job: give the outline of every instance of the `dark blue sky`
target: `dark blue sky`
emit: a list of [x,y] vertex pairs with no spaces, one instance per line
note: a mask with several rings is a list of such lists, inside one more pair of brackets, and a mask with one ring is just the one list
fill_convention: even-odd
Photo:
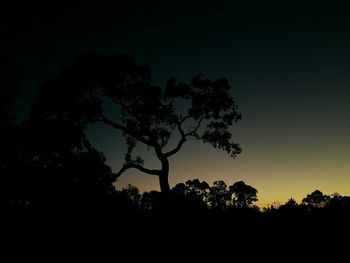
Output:
[[[284,1],[268,4],[264,1],[218,1],[116,1],[112,4],[105,1],[82,1],[72,4],[68,1],[55,1],[51,4],[35,1],[37,5],[12,8],[14,12],[8,19],[9,28],[0,47],[18,67],[22,75],[18,111],[23,117],[34,96],[36,87],[44,80],[57,74],[60,67],[73,61],[76,56],[88,51],[97,51],[103,53],[127,53],[133,55],[139,62],[151,65],[154,81],[162,85],[168,76],[176,76],[183,80],[188,80],[197,73],[203,73],[211,78],[228,77],[232,86],[232,92],[239,105],[244,119],[232,129],[243,149],[243,153],[234,161],[222,152],[211,150],[209,146],[196,144],[189,145],[173,160],[170,184],[196,177],[209,182],[222,179],[230,184],[241,179],[258,188],[261,204],[276,200],[283,201],[292,196],[299,198],[317,188],[329,194],[337,190],[342,194],[350,194],[349,138],[350,130],[349,118],[350,108],[350,23],[347,9],[333,1]],[[96,126],[89,129],[89,135],[96,147],[105,152],[109,162],[114,169],[119,169],[124,146],[116,132]],[[121,178],[117,185],[122,186],[128,183],[137,184],[142,190],[157,189],[157,179],[131,172]],[[149,166],[156,165],[149,155]]]

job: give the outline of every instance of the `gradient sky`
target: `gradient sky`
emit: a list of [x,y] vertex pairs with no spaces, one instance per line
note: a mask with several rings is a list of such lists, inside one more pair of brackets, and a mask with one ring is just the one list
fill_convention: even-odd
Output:
[[[223,180],[229,185],[241,179],[258,189],[259,205],[265,205],[277,201],[282,203],[292,196],[298,201],[317,188],[327,194],[338,192],[343,195],[350,195],[350,138],[350,122],[350,32],[349,9],[330,1],[282,1],[278,4],[266,5],[266,1],[236,1],[190,1],[117,1],[113,4],[103,1],[77,1],[74,5],[69,0],[55,1],[51,4],[37,0],[35,5],[9,6],[5,13],[9,14],[0,50],[9,56],[21,71],[20,96],[17,109],[20,116],[25,116],[28,106],[33,102],[36,87],[44,80],[56,75],[61,66],[72,62],[76,56],[88,51],[97,51],[104,54],[115,53],[127,53],[133,55],[139,63],[148,63],[151,67],[154,81],[161,86],[170,75],[186,81],[198,73],[203,73],[210,78],[227,77],[232,87],[232,93],[244,118],[232,128],[236,141],[240,143],[243,153],[234,160],[222,152],[200,143],[187,144],[180,153],[171,159],[170,185],[196,178],[211,183],[216,180]],[[121,165],[125,146],[120,137],[120,133],[95,124],[87,133],[94,146],[104,152],[111,167],[116,171]],[[158,189],[158,178],[129,170],[117,183],[117,188],[131,183],[143,190]],[[146,153],[146,166],[159,167],[152,155]]]

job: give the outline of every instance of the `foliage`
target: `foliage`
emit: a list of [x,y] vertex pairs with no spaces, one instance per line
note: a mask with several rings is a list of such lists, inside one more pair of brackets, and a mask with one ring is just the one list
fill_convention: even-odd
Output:
[[315,191],[307,195],[302,201],[302,203],[310,208],[321,208],[325,206],[329,203],[330,197],[326,195],[324,195],[321,191],[317,190],[316,190]]
[[252,207],[253,203],[254,202],[258,201],[257,196],[257,190],[251,186],[247,185],[242,181],[240,181],[233,184],[233,185],[229,187],[229,191],[233,194],[233,205],[236,207],[241,208],[245,208]]
[[1,199],[1,207],[17,207],[21,206],[42,207],[69,209],[75,207],[99,207],[108,206],[112,202],[114,189],[112,184],[113,176],[111,170],[105,163],[105,157],[99,152],[90,146],[80,128],[66,121],[52,120],[39,122],[28,121],[12,127],[12,131],[7,138],[7,144],[1,150],[5,153],[1,161],[1,180],[3,189]]
[[[240,119],[241,115],[237,111],[237,106],[230,94],[230,86],[226,79],[209,80],[202,75],[195,76],[189,84],[180,83],[174,78],[169,78],[164,89],[152,84],[149,66],[143,65],[137,65],[132,57],[124,55],[110,55],[88,54],[78,58],[75,64],[64,67],[60,74],[57,78],[46,81],[39,90],[37,96],[37,102],[32,108],[31,115],[33,120],[42,119],[46,120],[51,119],[67,120],[82,128],[86,128],[90,123],[101,122],[121,131],[125,137],[128,146],[124,166],[115,174],[117,178],[128,169],[135,168],[142,172],[159,176],[161,189],[164,193],[170,190],[168,181],[169,167],[168,158],[179,152],[183,144],[190,139],[196,139],[225,151],[234,158],[241,150],[238,144],[232,141],[232,134],[229,129],[232,124]],[[154,151],[161,164],[161,170],[152,170],[145,167],[143,159],[139,156],[133,156],[133,150],[139,142],[145,145],[150,149]],[[115,113],[105,111],[104,104],[108,102],[113,103],[117,108]],[[171,137],[178,140],[176,146],[169,150],[169,142]]]
[[210,187],[209,195],[208,200],[211,209],[218,210],[222,210],[226,209],[229,205],[231,200],[231,195],[227,186],[225,182],[221,180],[219,181],[214,181],[212,187]]
[[125,188],[121,188],[123,189],[121,191],[128,195],[132,202],[134,206],[139,207],[140,205],[140,201],[141,197],[139,189],[137,187],[130,184]]

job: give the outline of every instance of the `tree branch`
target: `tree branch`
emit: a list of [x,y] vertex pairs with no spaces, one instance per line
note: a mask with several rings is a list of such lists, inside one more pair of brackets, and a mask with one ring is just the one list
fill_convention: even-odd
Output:
[[100,121],[104,123],[122,131],[134,138],[143,143],[147,145],[155,147],[156,146],[151,140],[147,139],[133,131],[107,118],[102,114],[101,113],[100,120]]
[[198,136],[197,132],[200,127],[200,126],[202,122],[205,118],[205,116],[204,116],[200,118],[196,126],[192,131],[185,134],[185,137],[190,136],[194,136],[194,137]]
[[201,122],[205,119],[205,117],[201,117],[196,126],[193,130],[187,133],[185,133],[182,127],[182,124],[189,118],[191,117],[187,116],[183,118],[182,119],[178,124],[178,129],[181,136],[181,138],[178,143],[176,147],[172,150],[164,154],[166,156],[164,157],[169,157],[179,152],[182,147],[182,146],[186,141],[188,136],[192,136],[196,138],[200,137],[199,136],[197,133],[197,132],[200,127]]
[[154,170],[148,169],[142,166],[143,165],[135,164],[125,164],[119,171],[119,172],[115,174],[115,178],[117,178],[121,176],[126,170],[133,168],[137,169],[142,172],[145,173],[153,175],[155,175],[159,176],[160,174],[160,170]]
[[167,158],[175,154],[180,150],[182,146],[186,141],[186,135],[183,130],[182,125],[185,120],[188,119],[189,116],[185,116],[187,117],[182,118],[182,120],[178,122],[178,129],[181,136],[181,138],[176,147],[172,150],[164,154]]

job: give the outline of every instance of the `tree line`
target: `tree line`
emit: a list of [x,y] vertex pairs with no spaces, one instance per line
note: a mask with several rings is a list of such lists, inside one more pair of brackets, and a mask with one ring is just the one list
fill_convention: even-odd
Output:
[[[211,187],[205,180],[201,182],[197,179],[185,181],[185,183],[177,183],[170,191],[170,198],[167,199],[168,205],[174,205],[177,209],[197,211],[202,210],[222,211],[233,208],[259,209],[254,204],[257,200],[257,190],[251,186],[246,184],[242,181],[237,182],[229,186],[223,181],[215,181]],[[137,187],[129,184],[127,187],[123,188],[119,191],[119,194],[124,195],[132,208],[144,210],[162,210],[162,200],[163,196],[160,192],[156,191],[145,192],[141,194]]]
[[[172,201],[175,208],[190,211],[201,211],[222,212],[250,210],[255,212],[268,214],[288,212],[295,213],[311,213],[315,211],[325,210],[350,209],[350,197],[334,193],[330,195],[323,194],[320,190],[315,190],[302,199],[301,203],[297,203],[292,197],[285,204],[274,204],[260,208],[253,203],[258,202],[257,191],[258,190],[242,181],[240,181],[228,186],[223,180],[214,181],[211,187],[207,182],[194,179],[185,182],[176,184],[171,190]],[[117,191],[120,196],[123,196],[125,203],[129,209],[149,211],[162,209],[161,205],[162,197],[161,193],[155,190],[141,193],[137,187],[129,184],[128,186]]]
[[[20,123],[16,122],[12,107],[15,100],[18,76],[15,66],[5,57],[0,58],[0,127],[2,134],[0,138],[0,207],[4,209],[23,208],[56,209],[107,209],[127,212],[172,210],[177,211],[204,211],[219,212],[236,210],[261,212],[255,204],[258,190],[242,181],[227,186],[224,181],[215,181],[212,186],[196,179],[170,187],[168,179],[170,173],[169,164],[171,157],[181,151],[183,144],[188,143],[192,140],[199,140],[223,151],[235,158],[241,151],[241,147],[233,139],[231,128],[241,117],[236,103],[232,97],[227,79],[210,80],[201,75],[197,75],[188,83],[178,82],[176,78],[170,77],[163,88],[153,84],[149,67],[145,65],[138,65],[132,57],[124,55],[111,55],[87,54],[77,58],[75,63],[65,66],[57,77],[45,81],[38,89],[36,100],[30,109],[29,117]],[[101,123],[119,130],[125,139],[127,150],[124,156],[124,165],[115,173],[106,163],[106,159],[103,153],[95,149],[88,140],[85,133],[91,123]],[[335,194],[328,196],[317,190],[304,198],[300,205],[292,199],[279,207],[270,206],[262,211],[271,215],[277,211],[311,211],[319,209],[349,208],[349,198]],[[160,192],[152,191],[141,194],[135,186],[129,186],[119,191],[115,189],[114,184],[123,173],[131,168],[159,177]],[[135,155],[134,151],[137,144],[145,145],[159,159],[161,169],[154,169],[146,166],[142,156]],[[117,107],[115,112],[106,111],[105,102],[111,102]]]

